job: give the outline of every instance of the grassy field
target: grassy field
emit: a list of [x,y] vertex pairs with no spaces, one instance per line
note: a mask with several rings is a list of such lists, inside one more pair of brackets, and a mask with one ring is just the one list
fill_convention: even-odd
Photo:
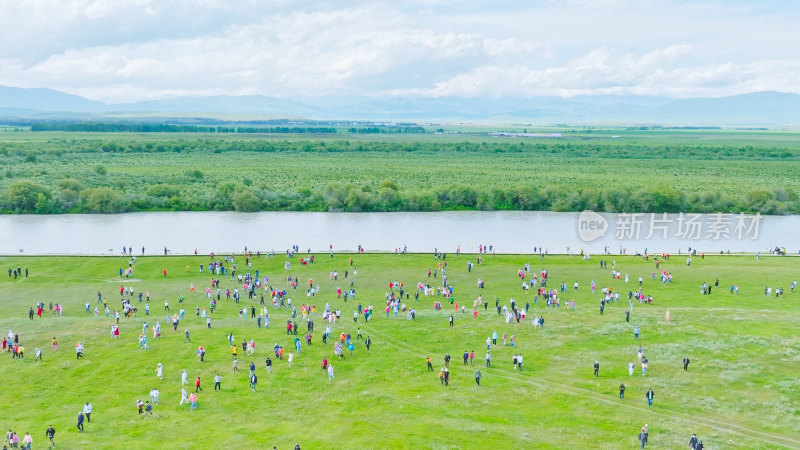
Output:
[[[417,282],[442,283],[426,275],[440,263],[430,255],[321,255],[305,267],[294,257],[290,271],[284,271],[285,256],[254,257],[251,265],[277,289],[287,289],[297,308],[304,302],[317,305],[313,346],[303,346],[292,367],[272,355],[273,344],[280,343],[288,352],[293,344],[284,327],[291,310],[269,306],[270,328],[258,328],[253,318],[239,318],[238,309],[258,302],[225,300],[224,291],[239,283],[221,278],[222,297],[210,330],[193,310],[208,303],[204,293],[211,276],[198,270],[210,257],[137,257],[132,279],[121,280],[117,271],[129,263],[125,257],[1,257],[0,268],[21,266],[30,270],[29,278],[1,277],[0,330],[17,332],[25,349],[25,360],[14,360],[6,354],[0,402],[8,410],[0,427],[34,435],[34,448],[44,448],[46,426],[54,424],[58,448],[291,448],[298,443],[305,448],[638,448],[636,437],[642,424],[650,425],[650,448],[680,448],[695,431],[708,448],[767,448],[800,447],[800,354],[798,293],[788,290],[797,277],[798,260],[792,257],[723,256],[696,258],[687,268],[684,257],[675,257],[660,266],[674,276],[671,285],[649,279],[655,263],[634,257],[605,256],[586,261],[576,256],[487,256],[469,273],[465,264],[476,256],[447,254],[447,275],[458,303],[467,305],[467,313],[455,313],[455,327],[447,326],[452,309],[445,299],[413,295]],[[138,316],[120,319],[121,339],[109,339],[110,318],[84,313],[86,301],[94,308],[98,290],[118,309],[122,284],[152,294],[150,317],[134,297]],[[576,301],[575,311],[533,303],[534,294],[523,294],[517,272],[527,262],[535,273],[548,269],[549,288],[568,283],[563,299]],[[355,354],[340,361],[333,355],[333,342],[320,342],[325,325],[320,315],[326,303],[342,310],[342,319],[332,327],[334,336],[360,328],[374,343],[369,351],[357,340]],[[390,281],[401,281],[412,296],[406,303],[418,310],[415,321],[384,314],[384,297]],[[203,381],[196,411],[179,405],[181,368]],[[530,302],[529,317],[519,324],[508,324],[494,310],[495,297],[505,306],[513,296],[521,305]],[[233,374],[227,336],[232,331],[236,341],[255,339],[255,357],[239,356],[240,373]],[[516,347],[493,345],[492,368],[484,368],[485,340],[493,331],[516,335]],[[637,288],[639,275],[644,278],[643,292],[654,297],[653,305],[634,303],[630,324],[624,321],[628,290]],[[137,343],[143,320],[162,322],[163,336],[142,351]],[[64,316],[27,319],[28,308],[39,301],[65,304]],[[162,394],[153,417],[139,417],[134,404],[156,386]],[[164,300],[177,312],[179,296],[184,296],[187,315],[176,332],[165,323]],[[356,301],[337,300],[334,289],[350,287],[343,276],[354,256]],[[599,313],[599,290],[610,285],[624,297]],[[87,400],[95,407],[84,434],[75,429],[77,412]],[[473,380],[474,367],[463,367],[461,354],[473,350],[484,377],[479,388]],[[375,305],[375,316],[368,324],[351,320],[356,305]],[[452,355],[450,387],[443,387],[436,376],[448,351]],[[248,389],[248,364],[255,360],[259,381],[257,393]],[[647,376],[641,375],[635,350],[641,344],[650,363]],[[481,294],[490,307],[473,319],[471,304]],[[326,355],[335,367],[335,381],[329,381],[320,364]],[[786,289],[785,298],[764,298],[764,286]],[[709,295],[700,295],[700,284],[718,279],[721,285]],[[514,371],[510,359],[517,352],[525,356],[525,371]],[[309,278],[321,286],[321,293],[308,299],[305,291]],[[612,261],[632,282],[610,279]],[[284,281],[288,273],[299,278],[300,289],[292,290]],[[535,314],[545,317],[544,329],[534,328],[529,320]],[[85,344],[85,359],[76,360],[74,345],[79,341]],[[198,344],[208,349],[204,364],[194,356]],[[223,377],[221,392],[214,392],[212,379],[217,372]],[[649,408],[644,397],[649,387],[655,391],[655,403]],[[44,349],[44,361],[33,361],[35,346]],[[164,364],[163,381],[154,376],[157,363]],[[425,357],[433,358],[435,372],[426,372]],[[433,311],[433,300],[444,300],[444,311]],[[263,360],[273,357],[272,373],[267,375]],[[617,398],[620,382],[627,386],[625,400]],[[593,361],[600,361],[600,377],[592,376]],[[636,361],[635,375],[628,377],[627,362]],[[54,335],[61,343],[58,352],[49,349]],[[193,343],[184,343],[183,329],[190,330]],[[692,361],[686,373],[681,366],[684,355]],[[730,284],[739,286],[738,296],[727,292]],[[633,338],[633,325],[641,327],[641,338]],[[337,282],[328,278],[334,269],[341,276]],[[478,278],[486,281],[486,289],[477,289]],[[589,286],[594,279],[598,293],[593,296]],[[609,267],[601,270],[598,259],[607,260]]]
[[[573,211],[586,209],[623,212],[737,212],[800,213],[800,140],[797,132],[724,130],[547,129],[564,133],[562,139],[516,139],[491,137],[487,133],[403,135],[230,135],[187,133],[117,133],[7,132],[0,136],[0,207],[7,212],[112,212],[154,210],[313,210],[373,211],[475,209],[511,209]],[[8,189],[22,182],[36,183],[17,190]]]

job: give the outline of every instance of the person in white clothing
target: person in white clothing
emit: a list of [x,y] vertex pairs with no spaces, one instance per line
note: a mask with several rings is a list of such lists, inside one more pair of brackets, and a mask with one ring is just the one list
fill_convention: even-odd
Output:
[[84,415],[86,418],[87,422],[91,422],[91,415],[92,409],[93,409],[91,404],[87,402],[84,407],[83,410]]
[[329,364],[327,369],[329,378],[329,380],[333,380],[334,378],[334,370],[332,364]]

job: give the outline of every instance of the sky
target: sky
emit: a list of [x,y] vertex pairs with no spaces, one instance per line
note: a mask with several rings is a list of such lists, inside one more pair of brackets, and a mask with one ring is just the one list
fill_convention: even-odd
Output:
[[800,2],[727,0],[517,0],[472,1],[468,0],[311,0],[0,0],[0,85],[31,88],[45,87],[113,103],[182,96],[259,94],[300,100],[352,97],[435,97],[488,98],[595,95],[641,95],[680,98],[725,96],[766,90],[800,93]]

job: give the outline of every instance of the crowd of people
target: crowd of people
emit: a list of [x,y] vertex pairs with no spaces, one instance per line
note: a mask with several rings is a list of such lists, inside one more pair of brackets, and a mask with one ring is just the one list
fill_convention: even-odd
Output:
[[[262,256],[260,252],[220,257],[213,255],[208,263],[199,265],[198,272],[208,278],[206,289],[198,289],[190,282],[187,294],[195,309],[194,319],[212,329],[211,315],[230,314],[231,306],[240,319],[254,324],[252,335],[238,343],[232,331],[226,333],[234,377],[239,377],[239,358],[246,358],[248,389],[255,394],[259,380],[256,346],[259,340],[258,328],[269,329],[273,316],[286,317],[285,328],[286,342],[275,342],[261,365],[266,376],[272,375],[273,357],[282,370],[290,370],[304,354],[303,349],[315,344],[331,347],[331,358],[340,361],[353,358],[361,351],[369,352],[372,338],[363,335],[360,326],[372,323],[374,304],[362,301],[356,289],[357,268],[351,256],[343,270],[330,270],[325,288],[309,277],[303,302],[292,301],[301,283],[299,273],[292,270],[291,259],[300,248],[293,248],[284,266],[283,286],[276,286],[252,263]],[[489,301],[483,276],[479,280],[480,295],[469,303],[456,298],[457,286],[450,280],[447,253],[434,252],[434,266],[425,269],[409,290],[403,280],[387,281],[383,307],[386,319],[396,318],[402,313],[407,321],[416,320],[420,297],[429,298],[435,312],[447,309],[446,327],[452,328],[465,317],[476,321],[480,313],[488,313]],[[533,314],[530,308],[542,305],[550,315],[561,309],[570,312],[576,310],[575,294],[582,289],[578,281],[548,286],[553,276],[546,267],[536,271],[527,263],[515,270],[522,286],[521,295],[524,300],[493,298],[498,319],[491,319],[495,327],[512,330],[528,321],[535,329],[543,329],[545,322],[544,313]],[[109,306],[109,298],[97,291],[97,307],[85,302],[85,313],[99,319],[101,305],[105,318],[110,318],[109,338],[120,339],[120,316],[129,321],[143,320],[138,339],[139,349],[148,350],[164,336],[160,320],[150,316],[151,293],[120,285],[118,310]],[[190,411],[198,410],[198,395],[203,393],[201,378],[208,375],[201,366],[206,360],[206,347],[200,343],[195,352],[201,367],[189,368],[170,363],[158,363],[155,372],[159,381],[180,375],[179,406],[188,405]],[[523,372],[523,352],[518,349],[518,334],[493,331],[485,340],[484,372],[476,367],[473,374],[476,386],[491,380],[496,370],[491,358],[511,358],[513,371]],[[616,261],[611,261],[610,282],[603,283],[593,280],[585,288],[600,300],[599,314],[624,298],[618,286],[629,283],[630,276],[618,270]],[[178,331],[181,324],[192,320],[185,309],[191,309],[182,293],[171,311],[170,299],[164,299],[164,323],[188,343],[192,342],[188,328]],[[628,302],[624,312],[624,322],[628,326],[636,303],[646,305],[654,303],[655,294],[644,291],[656,288],[644,285],[644,277],[639,276],[627,293]],[[153,387],[147,400],[136,399],[137,416],[153,416],[160,401],[160,391]],[[2,342],[3,351],[11,352],[14,359],[24,359],[25,353],[19,334],[10,330]],[[673,274],[659,267],[670,255],[653,258],[658,271],[650,274],[651,282],[658,278],[662,285],[673,283]],[[453,382],[449,353],[445,353],[438,377],[442,386],[449,387]],[[462,269],[468,273],[479,272],[484,261],[482,255],[493,251],[492,246],[481,245],[481,252]],[[87,401],[78,415],[77,429],[82,432],[91,419],[92,406]],[[328,382],[335,382],[333,365],[325,356],[321,366]],[[648,360],[640,344],[637,353],[643,377],[648,375]],[[40,302],[28,311],[29,319],[42,318],[46,305]],[[120,278],[131,277],[136,263],[135,256],[118,273]],[[463,366],[474,367],[475,350],[463,350]],[[353,324],[342,325],[342,308],[352,308]],[[9,269],[9,277],[29,277],[29,271],[18,268]],[[216,371],[213,376],[214,391],[223,391],[222,376]],[[647,443],[650,429],[645,425],[638,435],[643,449]],[[76,360],[85,358],[84,344],[79,340],[75,344]],[[49,309],[55,317],[63,315],[63,305],[50,303]],[[187,393],[188,371],[194,371],[195,390]],[[636,323],[630,329],[636,341],[642,337],[642,327]],[[648,406],[652,407],[656,393],[649,387],[645,395]],[[315,264],[314,255],[301,258],[300,268]],[[20,442],[17,434],[10,430],[6,440],[12,444]],[[702,295],[711,295],[712,283],[706,283],[701,288]],[[195,337],[202,343],[216,335],[209,332]],[[600,378],[600,360],[593,363],[593,376]],[[624,401],[627,385],[619,384],[619,399]],[[27,432],[21,442],[29,448],[33,438]],[[50,425],[46,434],[53,446],[55,431]],[[429,355],[426,359],[426,372],[435,372]],[[702,448],[702,443],[694,435],[692,449]],[[43,360],[41,348],[35,348],[35,360]],[[689,355],[683,358],[683,371],[688,371]],[[51,349],[58,352],[58,340],[53,336]],[[628,376],[633,376],[635,364],[629,361]],[[315,330],[316,320],[325,326],[321,333]],[[482,336],[471,343],[478,347],[483,344]],[[670,312],[665,312],[665,323],[670,324]],[[319,333],[321,344],[314,340],[314,332]],[[608,261],[600,261],[600,268],[606,269]],[[738,286],[731,285],[731,293],[738,293]],[[334,296],[340,305],[331,305]],[[249,302],[242,306],[243,294]],[[165,267],[160,275],[168,276]],[[546,265],[543,252],[541,266]],[[765,287],[765,296],[772,293]]]

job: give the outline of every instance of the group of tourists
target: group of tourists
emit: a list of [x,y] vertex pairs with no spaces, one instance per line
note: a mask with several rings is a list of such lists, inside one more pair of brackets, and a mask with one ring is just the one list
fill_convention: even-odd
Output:
[[[233,377],[240,377],[239,360],[244,357],[249,391],[256,394],[260,373],[270,376],[274,364],[281,364],[281,370],[291,370],[303,361],[304,347],[315,345],[331,346],[332,358],[341,361],[354,358],[362,347],[369,351],[372,339],[362,335],[361,326],[371,323],[374,309],[372,304],[357,303],[356,282],[357,271],[352,257],[344,270],[330,270],[326,287],[309,278],[305,300],[298,306],[290,296],[300,285],[300,274],[292,274],[292,264],[287,260],[284,265],[285,287],[272,286],[268,276],[253,268],[253,253],[238,256],[212,257],[208,264],[199,264],[199,273],[210,276],[207,285],[198,289],[190,282],[187,295],[195,308],[195,316],[186,315],[187,300],[182,293],[171,311],[170,300],[164,298],[165,324],[174,330],[166,335],[183,334],[185,343],[192,343],[188,327],[178,332],[179,325],[192,322],[206,325],[196,338],[201,342],[212,340],[211,316],[234,308],[239,318],[254,325],[252,335],[238,343],[232,330],[226,333],[225,341],[230,351]],[[485,339],[484,372],[475,367],[473,374],[476,386],[507,368],[492,366],[493,355],[503,361],[511,359],[513,371],[523,372],[524,359],[518,345],[516,327],[528,320],[536,330],[545,327],[544,314],[533,314],[529,308],[539,306],[540,299],[551,316],[576,309],[576,301],[569,297],[587,288],[576,280],[547,287],[553,276],[547,267],[535,271],[528,262],[515,270],[521,284],[523,301],[494,299],[498,318],[492,314],[486,319],[502,332],[494,331]],[[459,302],[457,286],[453,282],[446,254],[436,251],[434,257],[435,265],[424,270],[415,285],[394,278],[386,284],[384,311],[387,320],[395,320],[401,312],[408,321],[416,320],[419,296],[433,298],[434,312],[446,310],[447,328],[458,329],[467,313],[470,301],[472,320],[478,320],[480,308],[488,312],[489,296],[483,293],[473,300]],[[120,289],[120,307],[111,314],[107,299],[98,291],[97,303],[113,321],[109,326],[110,339],[120,338],[120,310],[124,319],[135,320],[144,306],[144,318],[138,340],[140,349],[147,350],[165,336],[160,320],[149,319],[151,293],[122,285]],[[159,381],[180,374],[180,405],[189,405],[190,412],[198,409],[198,395],[203,393],[201,378],[213,379],[214,391],[222,391],[222,375],[202,369],[207,357],[205,345],[196,347],[197,362],[202,364],[192,377],[195,389],[191,390],[187,368],[171,362],[159,363],[154,370]],[[595,281],[588,283],[591,294],[599,296],[601,314],[624,298],[618,285],[629,282],[630,276],[617,270],[616,261],[612,261],[611,282],[604,285]],[[260,340],[258,329],[270,329],[270,303],[273,316],[286,316],[285,341],[274,344],[262,363],[257,364],[256,342]],[[623,313],[628,328],[636,299],[639,304],[653,304],[653,295],[644,293],[643,276],[638,276],[638,286],[627,290],[628,304]],[[137,415],[154,416],[154,408],[160,404],[160,390],[153,386],[146,401],[136,400]],[[25,353],[18,334],[10,331],[2,341],[3,351],[10,351],[14,359],[23,359]],[[444,387],[450,387],[454,370],[450,364],[450,354],[446,353],[438,378]],[[659,266],[668,256],[654,259],[661,283],[672,283],[673,275]],[[484,261],[479,254],[476,261],[468,261],[462,270],[469,274],[480,272]],[[322,368],[328,382],[335,382],[334,369],[328,357],[322,358]],[[83,433],[84,421],[90,422],[91,406],[88,402],[78,416],[78,430]],[[476,352],[464,350],[461,362],[472,371]],[[639,344],[637,354],[643,376],[647,376],[648,360]],[[27,312],[30,320],[42,316],[45,305],[39,303]],[[350,301],[353,322],[341,322],[342,308]],[[314,340],[315,320],[322,320],[321,345]],[[650,429],[645,425],[638,436],[643,449],[647,443]],[[131,275],[137,259],[133,256],[127,269],[119,269],[120,277]],[[316,263],[312,254],[297,265],[300,271]],[[642,339],[642,327],[636,323],[631,329],[634,341]],[[84,359],[84,345],[75,342],[76,359]],[[656,393],[649,387],[644,397],[651,408]],[[703,295],[711,295],[712,283],[704,283],[700,290]],[[593,363],[593,375],[600,379],[600,360]],[[23,271],[19,268],[9,270],[9,277],[22,277]],[[50,309],[58,316],[64,306],[50,303]],[[623,401],[628,385],[619,385],[619,398]],[[336,307],[325,301],[334,296],[343,303]],[[426,357],[427,372],[434,372],[432,358]],[[494,253],[492,246],[482,246],[480,254]],[[702,443],[693,436],[692,449],[702,448]],[[635,365],[631,360],[627,366],[629,376],[633,376]],[[9,431],[9,442],[19,441],[17,434]],[[687,355],[683,360],[683,371],[688,371],[689,359]],[[22,441],[30,446],[32,439],[27,432]],[[42,350],[35,348],[36,360],[42,360]],[[245,292],[249,303],[242,306],[240,298]],[[207,356],[217,361],[221,355],[216,351]],[[52,443],[55,430],[50,427],[47,434]],[[342,290],[341,280],[348,280],[350,287]],[[293,258],[300,248],[294,248],[286,257]],[[54,336],[51,349],[57,352],[57,341]],[[478,287],[485,290],[485,282],[481,276]],[[85,313],[90,314],[92,305],[87,301]],[[670,312],[665,312],[665,323],[670,324]],[[738,293],[738,286],[731,285],[731,293]],[[98,318],[100,310],[95,305],[94,316]],[[651,272],[650,280],[655,281],[657,272]],[[474,342],[479,349],[483,337]],[[765,295],[771,295],[771,288],[765,288]],[[221,287],[221,280],[232,285]],[[605,269],[608,263],[602,260],[601,267]],[[166,267],[160,273],[166,277]]]

